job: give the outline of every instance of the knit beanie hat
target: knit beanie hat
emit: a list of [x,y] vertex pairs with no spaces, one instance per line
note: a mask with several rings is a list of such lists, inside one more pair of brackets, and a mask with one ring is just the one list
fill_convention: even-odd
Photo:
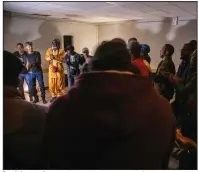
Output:
[[145,44],[141,44],[141,49],[142,53],[147,54],[150,52],[150,48],[149,45]]
[[126,47],[123,43],[114,41],[109,41],[108,43],[102,44],[97,48],[91,63],[91,70],[96,71],[114,70],[125,71],[131,71],[131,57]]

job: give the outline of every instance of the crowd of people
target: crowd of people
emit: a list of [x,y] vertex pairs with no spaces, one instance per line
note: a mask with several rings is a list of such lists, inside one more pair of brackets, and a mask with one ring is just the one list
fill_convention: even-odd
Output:
[[[53,99],[49,100],[52,104],[48,107],[41,106],[36,104],[39,100],[36,88],[36,79],[39,84],[43,104],[47,103],[45,96],[45,88],[41,63],[41,56],[39,52],[33,50],[33,45],[30,41],[25,43],[25,49],[21,43],[17,43],[18,52],[12,53],[4,50],[3,59],[3,73],[4,99],[3,112],[4,118],[3,161],[4,169],[51,169],[55,170],[76,169],[93,169],[97,170],[106,169],[118,170],[123,169],[168,169],[169,160],[170,156],[176,156],[179,160],[179,169],[197,169],[197,46],[197,42],[193,40],[183,46],[181,50],[181,63],[176,71],[172,57],[174,53],[174,46],[170,44],[165,44],[158,53],[161,60],[155,73],[151,69],[150,64],[153,59],[149,56],[150,48],[148,44],[140,44],[136,38],[130,38],[127,43],[118,37],[108,41],[103,41],[97,48],[93,56],[89,56],[89,49],[84,47],[81,54],[76,53],[73,45],[68,45],[65,50],[60,48],[60,42],[57,38],[52,41],[52,47],[46,50],[45,58],[49,63],[49,90]],[[31,103],[25,100],[23,84],[27,83]],[[66,66],[69,91],[65,94],[65,86],[64,63]],[[175,147],[180,149],[176,152],[172,151]]]
[[[65,85],[67,84],[70,89],[74,84],[74,80],[79,74],[87,71],[87,65],[90,60],[91,56],[89,55],[89,51],[86,47],[82,49],[82,54],[79,54],[74,51],[74,47],[71,45],[67,46],[66,50],[60,48],[60,40],[54,38],[51,48],[48,48],[45,55],[45,59],[49,64],[49,90],[51,94],[52,98],[51,98],[50,102],[53,102],[56,98],[65,94]],[[36,86],[36,80],[40,88],[43,104],[47,103],[45,96],[45,85],[43,79],[43,73],[41,65],[41,57],[40,52],[33,50],[33,46],[32,42],[25,42],[25,46],[21,43],[16,44],[17,51],[13,53],[20,59],[23,64],[23,69],[19,75],[20,83],[18,87],[25,101],[24,86],[24,80],[28,87],[28,91],[30,99],[30,102],[37,103],[39,102]],[[69,81],[65,82],[64,64],[66,64],[67,76],[66,76]]]

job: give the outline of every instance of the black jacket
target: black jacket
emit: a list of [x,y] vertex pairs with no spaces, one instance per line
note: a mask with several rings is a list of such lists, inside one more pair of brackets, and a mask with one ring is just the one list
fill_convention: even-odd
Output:
[[28,72],[26,66],[27,62],[25,56],[25,51],[21,56],[18,51],[14,52],[13,54],[20,59],[23,64],[24,67],[23,68],[21,72],[21,74],[27,74]]
[[66,95],[59,98],[50,106],[48,114],[42,151],[47,165],[46,169],[63,169],[61,170],[72,169],[90,169],[94,170],[111,169],[117,170],[122,169],[134,170],[135,169],[162,169],[167,168],[168,159],[174,135],[174,124],[173,117],[170,105],[167,100],[157,94],[149,80],[141,76],[125,74],[117,71],[115,72],[101,72],[85,73],[80,75],[75,86]]
[[25,55],[25,59],[29,65],[28,66],[28,72],[37,72],[42,73],[41,62],[41,57],[40,52],[34,51],[33,53],[29,55],[30,54],[25,54],[24,57]]
[[[81,56],[77,53],[75,51],[72,55],[66,54],[64,58],[64,62],[67,64],[68,76],[75,76],[80,74],[80,65],[82,65],[85,61],[84,57]],[[73,55],[73,59],[72,57]]]
[[159,91],[160,94],[167,99],[170,100],[173,98],[174,92],[174,85],[169,82],[169,76],[172,75],[170,74],[175,75],[175,66],[172,60],[172,57],[167,57],[159,63],[157,70],[154,77],[154,81],[156,86],[158,87]]

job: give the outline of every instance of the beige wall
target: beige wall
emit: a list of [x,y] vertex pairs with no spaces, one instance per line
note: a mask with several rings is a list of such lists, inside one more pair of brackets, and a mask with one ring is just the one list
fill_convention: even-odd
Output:
[[[89,48],[91,53],[93,53],[94,48],[98,41],[98,30],[97,26],[88,24],[80,23],[59,22],[57,21],[49,21],[38,19],[34,19],[18,17],[10,17],[5,16],[4,19],[4,49],[13,52],[15,51],[16,44],[19,42],[25,43],[27,41],[32,41],[34,46],[35,51],[40,51],[42,58],[42,66],[44,69],[48,68],[48,63],[45,61],[44,56],[47,49],[51,44],[53,38],[59,38],[63,42],[63,35],[73,35],[73,40],[74,46],[77,52],[81,53],[82,48],[86,46]],[[46,86],[48,86],[48,81],[47,74],[44,74],[44,81]],[[61,45],[63,48],[63,43]]]
[[[92,55],[96,47],[100,42],[104,40],[108,40],[117,37],[121,37],[127,41],[130,37],[137,37],[140,43],[145,43],[150,45],[151,49],[150,55],[152,59],[151,66],[155,70],[160,60],[159,53],[162,46],[166,43],[172,44],[175,48],[175,53],[173,59],[177,68],[180,62],[180,50],[183,44],[190,41],[192,39],[197,39],[197,20],[179,21],[179,25],[173,27],[172,23],[166,20],[162,21],[150,22],[137,22],[135,23],[129,22],[113,24],[102,24],[98,26],[90,24],[80,23],[65,22],[55,21],[49,21],[38,19],[33,19],[18,17],[12,17],[10,18],[6,16],[4,19],[4,49],[14,52],[16,43],[21,42],[32,41],[34,45],[35,50],[40,51],[42,58],[42,65],[44,69],[48,68],[48,63],[45,61],[44,56],[46,49],[51,46],[51,42],[53,38],[60,38],[61,42],[63,42],[63,35],[73,35],[74,40],[73,41],[77,52],[81,52],[82,48],[86,46],[90,49]],[[44,74],[45,85],[48,86],[48,81],[47,74]]]
[[127,41],[130,37],[136,37],[139,41],[141,43],[145,43],[149,45],[150,45],[151,49],[150,55],[152,59],[151,66],[152,68],[156,69],[159,62],[160,62],[160,58],[159,53],[161,48],[165,43],[169,43],[173,45],[175,48],[175,53],[173,57],[173,61],[175,62],[176,68],[177,68],[180,62],[180,50],[182,47],[184,43],[188,42],[193,39],[197,39],[197,21],[195,20],[192,20],[188,21],[180,21],[178,26],[173,26],[171,22],[167,21],[162,22],[147,22],[137,23],[127,22],[129,23],[107,24],[99,25],[98,31],[99,33],[98,34],[99,42],[102,42],[103,40],[107,40],[111,39],[115,37],[120,37]]

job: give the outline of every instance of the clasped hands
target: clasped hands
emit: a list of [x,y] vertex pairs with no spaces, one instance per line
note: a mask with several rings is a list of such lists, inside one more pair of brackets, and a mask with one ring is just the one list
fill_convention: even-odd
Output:
[[52,60],[56,57],[51,54],[50,57],[51,61]]
[[174,75],[171,75],[169,78],[169,79],[171,82],[176,84],[179,83],[183,82],[183,79],[180,78]]

